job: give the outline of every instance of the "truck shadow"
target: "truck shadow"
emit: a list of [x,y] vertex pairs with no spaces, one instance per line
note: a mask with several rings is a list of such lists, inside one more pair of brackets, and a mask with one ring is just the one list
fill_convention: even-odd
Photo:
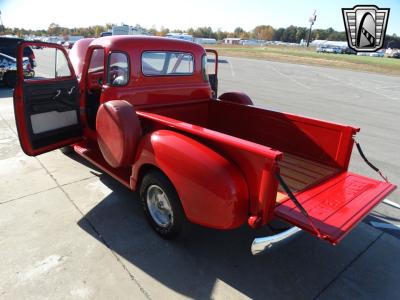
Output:
[[255,299],[275,298],[284,299],[311,299],[327,285],[368,245],[374,237],[365,227],[359,226],[343,243],[336,247],[305,234],[276,251],[259,256],[251,256],[250,247],[253,238],[267,234],[266,230],[251,231],[247,226],[231,231],[220,231],[194,226],[187,237],[176,241],[163,240],[150,229],[143,214],[137,193],[133,193],[107,175],[100,175],[100,180],[114,192],[110,194],[88,211],[78,223],[80,227],[121,257],[121,261],[129,271],[149,294],[156,298],[171,298],[171,291],[196,299],[208,299],[218,297],[236,298],[245,296]]

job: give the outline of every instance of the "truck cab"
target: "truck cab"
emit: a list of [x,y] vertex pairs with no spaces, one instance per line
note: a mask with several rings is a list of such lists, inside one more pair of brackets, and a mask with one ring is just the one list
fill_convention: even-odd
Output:
[[86,40],[76,44],[69,55],[73,63],[74,68],[81,77],[81,102],[86,107],[80,107],[85,111],[84,124],[90,129],[94,128],[97,109],[99,105],[110,99],[124,99],[139,109],[151,108],[157,105],[169,105],[175,103],[181,103],[212,98],[209,81],[206,71],[206,52],[202,46],[192,43],[184,43],[171,39],[143,37],[114,36],[92,40],[89,45]]
[[[283,233],[253,241],[252,253],[264,252],[276,242],[305,231],[333,244],[337,244],[385,197],[396,188],[393,184],[359,175],[348,171],[351,154],[359,128],[256,107],[245,93],[231,92],[218,95],[218,53],[191,42],[164,38],[135,36],[109,36],[96,39],[84,39],[76,42],[69,54],[62,47],[52,44],[25,42],[18,47],[18,79],[14,94],[15,115],[21,147],[27,155],[36,155],[67,146],[133,191],[138,190],[145,214],[152,228],[164,238],[176,238],[183,230],[184,224],[193,223],[221,230],[234,229],[246,223],[253,229],[266,225],[275,219],[282,220],[293,226]],[[23,49],[28,46],[35,46],[37,63],[35,78],[24,78],[22,65]],[[215,65],[211,72],[207,71],[207,53],[214,56]]]

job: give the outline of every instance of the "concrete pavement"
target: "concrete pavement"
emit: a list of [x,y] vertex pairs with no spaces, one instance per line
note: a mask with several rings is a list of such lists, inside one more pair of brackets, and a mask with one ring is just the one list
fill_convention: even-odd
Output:
[[[336,248],[305,234],[283,248],[269,254],[255,257],[250,254],[249,248],[252,238],[265,234],[264,230],[252,231],[245,227],[229,232],[221,232],[194,226],[189,238],[175,242],[168,242],[155,235],[146,223],[135,194],[75,156],[68,157],[56,151],[33,158],[25,156],[20,149],[16,135],[10,90],[0,88],[0,299],[176,299],[188,298],[201,299],[337,299],[397,299],[400,295],[400,287],[397,283],[400,266],[396,259],[400,244],[396,237],[362,223]],[[220,90],[235,88],[248,91],[258,104],[283,110],[300,113],[341,122],[354,118],[354,125],[369,126],[375,131],[362,137],[366,149],[371,148],[371,160],[378,158],[380,147],[386,147],[384,136],[394,133],[383,120],[369,122],[366,113],[362,113],[362,124],[357,124],[357,110],[343,112],[354,94],[337,99],[333,96],[314,97],[315,89],[332,93],[322,79],[316,80],[312,91],[298,84],[307,85],[301,74],[295,75],[302,66],[229,59],[233,66],[225,65],[221,67]],[[385,95],[395,98],[386,102],[368,100],[371,112],[380,111],[388,123],[392,121],[393,110],[398,106],[397,94],[389,91]],[[398,179],[396,153],[389,150],[378,160],[386,166],[388,175]],[[399,218],[398,211],[385,207],[374,212]],[[370,176],[376,176],[359,162],[351,167]],[[256,70],[257,79],[248,79],[252,67]],[[398,138],[394,137],[390,146],[399,147]],[[345,89],[336,88],[332,92],[345,95]],[[279,76],[276,70],[291,77]],[[378,75],[367,74],[375,81]],[[391,199],[399,201],[396,193]],[[319,67],[310,71],[320,72]]]

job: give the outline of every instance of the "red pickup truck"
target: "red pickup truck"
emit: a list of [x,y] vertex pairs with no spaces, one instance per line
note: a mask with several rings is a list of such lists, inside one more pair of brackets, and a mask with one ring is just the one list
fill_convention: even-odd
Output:
[[[349,162],[358,128],[256,107],[246,94],[234,92],[217,95],[218,54],[191,42],[154,37],[110,36],[96,39],[85,39],[77,42],[68,54],[63,47],[51,44],[26,42],[19,45],[18,66],[18,81],[14,93],[15,115],[21,147],[26,154],[33,156],[67,146],[133,191],[139,190],[144,212],[153,229],[164,238],[177,237],[188,222],[218,229],[234,229],[247,222],[252,229],[268,224],[277,218],[294,226],[282,232],[254,240],[251,251],[256,255],[304,230],[335,245],[386,196],[396,188],[392,183],[369,178],[348,171]],[[24,79],[22,65],[23,49],[28,46],[34,48],[37,60],[36,77]],[[215,68],[207,74],[207,52],[214,56]]]

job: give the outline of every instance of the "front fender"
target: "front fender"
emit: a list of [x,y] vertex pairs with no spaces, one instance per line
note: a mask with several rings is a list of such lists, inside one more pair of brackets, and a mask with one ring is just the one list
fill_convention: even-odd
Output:
[[190,221],[204,226],[221,229],[228,229],[235,228],[243,224],[247,219],[249,206],[247,185],[239,169],[232,163],[215,151],[201,143],[183,134],[168,130],[159,130],[143,137],[136,162],[133,167],[132,180],[133,186],[138,181],[141,167],[145,165],[154,165],[167,175],[174,186],[179,196],[186,215]]

